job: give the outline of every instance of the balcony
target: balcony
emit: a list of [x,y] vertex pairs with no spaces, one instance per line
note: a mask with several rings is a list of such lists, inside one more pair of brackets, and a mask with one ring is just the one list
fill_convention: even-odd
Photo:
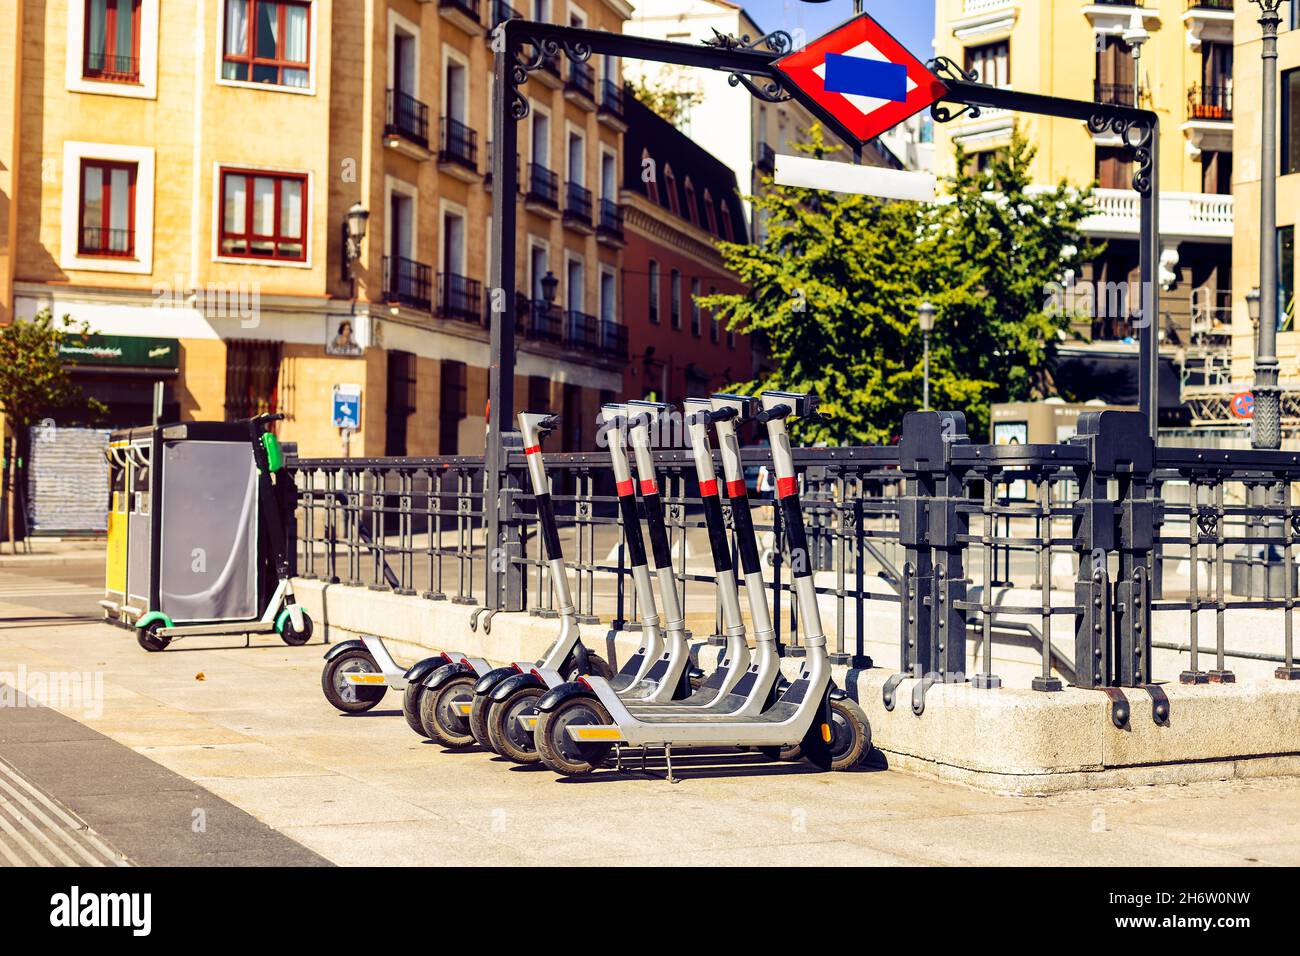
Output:
[[[561,66],[564,54],[558,53],[551,56],[544,56],[540,68],[530,73],[529,78],[530,82],[535,79],[544,86],[555,89],[565,85],[565,81],[561,71]],[[531,60],[534,51],[531,47],[525,46],[522,56],[527,60]]]
[[600,85],[600,95],[598,113],[600,121],[620,131],[626,131],[627,127],[625,120],[625,91],[621,83],[608,79],[603,79]]
[[1233,90],[1231,85],[1205,86],[1195,84],[1188,90],[1188,105],[1187,120],[1180,126],[1188,141],[1189,150],[1194,157],[1205,151],[1227,152],[1233,147]]
[[607,356],[623,361],[627,360],[629,356],[628,331],[626,327],[610,320],[602,319],[600,323],[602,352]]
[[131,56],[122,56],[100,52],[87,51],[83,62],[83,78],[99,82],[108,82],[128,84],[136,84],[140,83],[139,72],[139,59]]
[[134,229],[124,229],[104,228],[96,226],[83,226],[80,231],[78,255],[86,257],[123,258],[127,259],[135,257],[134,242]]
[[461,181],[476,183],[482,179],[478,171],[477,146],[477,131],[456,119],[444,116],[441,120],[440,130],[439,167]]
[[774,172],[776,152],[774,148],[769,144],[765,142],[761,142],[757,145],[756,154],[755,165],[758,170],[769,174]]
[[1156,5],[1147,4],[1142,0],[1091,0],[1083,5],[1082,11],[1089,21],[1095,34],[1119,36],[1128,28],[1132,16],[1135,12],[1142,17],[1149,31],[1161,17]]
[[559,180],[555,173],[541,164],[535,162],[529,164],[529,179],[525,197],[525,206],[529,210],[551,218],[559,218]]
[[949,22],[952,34],[956,39],[964,42],[977,41],[981,38],[1007,34],[1013,28],[1018,18],[1019,10],[1024,0],[964,0],[961,16]]
[[437,277],[437,293],[436,314],[439,318],[452,319],[481,326],[483,318],[482,282],[453,273],[440,273]]
[[430,266],[407,258],[386,256],[383,260],[383,289],[385,302],[393,306],[403,306],[428,313],[431,306],[432,270]]
[[565,85],[565,98],[587,109],[595,108],[595,84],[594,71],[588,63],[574,60],[570,62],[568,74]]
[[519,320],[524,334],[529,340],[560,345],[564,343],[564,328],[562,315],[558,309],[540,300],[529,299],[519,294],[517,298],[517,310],[520,316]]
[[[1159,212],[1161,240],[1195,239],[1229,243],[1233,237],[1234,197],[1230,195],[1164,192],[1160,194]],[[1093,212],[1081,225],[1084,233],[1091,237],[1110,238],[1129,238],[1138,236],[1140,206],[1138,194],[1128,189],[1096,189],[1093,196]]]
[[493,29],[501,23],[513,19],[524,19],[521,13],[504,0],[489,0],[489,10],[490,14],[489,21],[490,27]]
[[577,183],[571,181],[566,184],[563,218],[565,224],[584,234],[590,234],[594,231],[593,220],[593,198],[590,190]]
[[619,247],[624,246],[624,213],[622,208],[617,202],[607,199],[600,199],[597,226],[597,232],[598,240],[603,244]]
[[1202,44],[1208,42],[1233,43],[1235,9],[1233,0],[1189,0],[1186,11],[1182,15],[1182,21],[1185,27],[1188,43],[1193,51],[1201,50]]
[[438,0],[440,15],[473,36],[483,34],[485,30],[480,13],[481,5],[481,0]]
[[1136,101],[1134,86],[1130,83],[1104,83],[1100,81],[1094,81],[1094,102],[1105,104],[1129,107],[1133,107]]
[[387,107],[384,137],[387,147],[403,153],[417,160],[429,159],[428,120],[428,106],[403,91],[389,88],[387,92]]

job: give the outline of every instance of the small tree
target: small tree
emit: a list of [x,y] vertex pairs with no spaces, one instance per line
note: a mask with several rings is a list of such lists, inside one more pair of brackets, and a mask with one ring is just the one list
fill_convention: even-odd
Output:
[[16,321],[0,328],[0,412],[8,426],[5,449],[7,482],[6,491],[8,539],[11,553],[16,553],[16,522],[17,468],[20,438],[30,427],[43,419],[61,414],[73,421],[90,421],[106,413],[106,407],[95,399],[85,400],[81,389],[72,382],[60,353],[60,346],[70,334],[84,339],[91,334],[87,323],[75,323],[68,315],[55,322],[50,309],[44,309],[29,321]]
[[[1067,269],[1076,269],[1096,252],[1079,235],[1078,224],[1087,213],[1088,193],[1062,184],[1047,190],[1030,189],[1029,171],[1035,151],[1020,135],[983,172],[967,171],[964,157],[958,152],[959,174],[948,182],[949,199],[935,204],[884,201],[867,197],[767,184],[753,200],[756,218],[766,224],[766,236],[760,244],[720,243],[726,265],[750,288],[748,294],[707,296],[700,300],[734,331],[752,334],[764,348],[773,367],[737,387],[741,392],[777,388],[813,392],[821,399],[822,420],[795,424],[799,440],[882,444],[896,435],[903,413],[921,406],[924,367],[916,307],[927,298],[937,306],[939,318],[932,337],[931,374],[932,405],[965,411],[973,435],[987,427],[990,402],[1027,399],[1043,392],[1056,339],[1069,319],[1046,308],[1047,292]],[[815,156],[833,152],[816,126],[797,149]]]
[[662,118],[676,126],[684,120],[692,107],[704,101],[703,92],[691,86],[692,80],[685,68],[676,66],[664,66],[653,79],[645,74],[630,84],[633,94],[639,100]]

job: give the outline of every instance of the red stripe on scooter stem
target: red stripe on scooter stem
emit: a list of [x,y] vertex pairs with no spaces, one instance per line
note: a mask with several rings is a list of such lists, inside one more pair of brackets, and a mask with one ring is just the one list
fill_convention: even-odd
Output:
[[655,479],[643,479],[640,484],[641,495],[649,495],[657,493],[657,485]]
[[539,445],[534,446],[524,448],[524,455],[531,455],[539,453],[541,449]]
[[777,497],[782,499],[790,497],[796,494],[797,488],[797,479],[793,477],[777,478],[776,487]]
[[709,497],[718,495],[718,484],[716,480],[700,481],[700,492],[702,497]]
[[634,484],[632,479],[617,482],[616,489],[618,497],[627,497],[634,494]]
[[732,498],[738,498],[747,497],[747,485],[743,479],[727,481],[726,487],[728,496]]

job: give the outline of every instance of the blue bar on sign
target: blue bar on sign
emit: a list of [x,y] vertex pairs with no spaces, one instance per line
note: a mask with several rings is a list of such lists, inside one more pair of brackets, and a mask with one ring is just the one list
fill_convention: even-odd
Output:
[[855,95],[859,95],[901,102],[907,99],[907,73],[904,65],[834,53],[827,53],[824,86],[827,91]]

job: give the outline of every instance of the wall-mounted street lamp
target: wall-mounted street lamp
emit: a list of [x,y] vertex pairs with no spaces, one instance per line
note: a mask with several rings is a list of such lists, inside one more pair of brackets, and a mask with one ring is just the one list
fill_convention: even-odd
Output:
[[559,280],[554,274],[549,269],[540,282],[543,298],[548,310],[556,303],[559,284]]
[[937,310],[933,304],[924,300],[918,307],[917,312],[918,324],[923,336],[923,410],[929,410],[930,406],[930,338],[933,330]]
[[1246,300],[1248,315],[1253,329],[1257,329],[1259,323],[1261,294],[1259,286],[1254,286],[1246,296]]
[[357,201],[347,212],[342,224],[343,274],[345,281],[353,281],[352,263],[361,257],[361,245],[366,235],[369,212]]

